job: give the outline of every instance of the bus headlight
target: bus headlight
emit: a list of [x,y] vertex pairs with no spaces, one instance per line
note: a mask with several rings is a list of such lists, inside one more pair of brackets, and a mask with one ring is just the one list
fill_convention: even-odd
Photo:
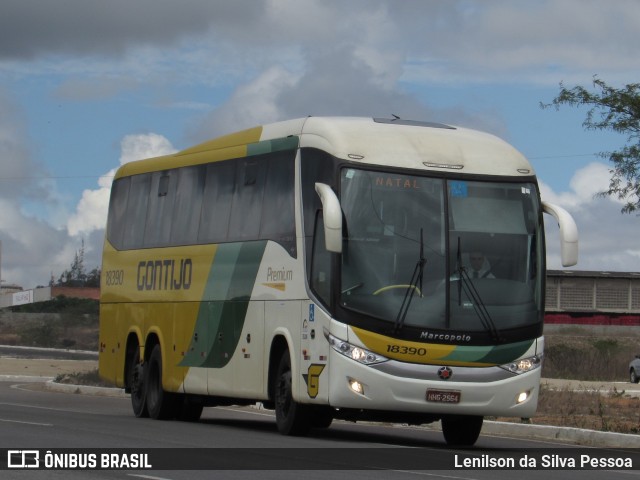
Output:
[[364,365],[371,365],[388,361],[388,358],[370,351],[361,347],[355,346],[332,335],[325,331],[325,335],[331,347],[337,352]]
[[508,364],[501,365],[500,367],[511,372],[515,374],[522,374],[536,369],[541,367],[542,363],[542,356],[540,355],[524,358],[515,361]]

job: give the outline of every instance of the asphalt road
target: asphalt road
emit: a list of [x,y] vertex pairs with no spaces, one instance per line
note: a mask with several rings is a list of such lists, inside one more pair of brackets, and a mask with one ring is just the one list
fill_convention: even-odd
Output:
[[[277,433],[272,412],[247,408],[206,408],[200,423],[188,423],[133,418],[128,398],[115,398],[51,392],[34,383],[21,383],[0,380],[0,448],[4,456],[7,449],[71,449],[65,452],[105,452],[110,448],[127,449],[136,452],[162,448],[166,451],[151,450],[153,463],[170,464],[174,454],[176,462],[211,462],[223,469],[214,471],[188,470],[193,465],[185,464],[183,469],[143,470],[37,471],[11,470],[0,471],[1,479],[54,478],[192,480],[202,478],[229,479],[243,478],[312,479],[399,479],[428,477],[452,479],[577,479],[640,479],[640,453],[624,452],[625,457],[633,458],[635,470],[615,471],[570,469],[566,470],[510,470],[498,468],[483,470],[455,466],[454,456],[461,465],[466,458],[501,455],[516,458],[523,453],[557,455],[563,459],[582,454],[617,455],[613,450],[566,449],[560,444],[495,437],[482,435],[474,449],[460,450],[446,448],[440,432],[418,428],[336,422],[330,429],[317,431],[304,438],[284,437]],[[7,465],[4,458],[0,458],[0,465]]]

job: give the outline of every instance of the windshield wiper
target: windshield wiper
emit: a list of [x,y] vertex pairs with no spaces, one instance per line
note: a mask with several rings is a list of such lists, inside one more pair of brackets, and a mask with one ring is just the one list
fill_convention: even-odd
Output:
[[394,333],[398,333],[403,328],[408,311],[414,295],[417,289],[420,293],[419,294],[422,298],[423,279],[424,267],[426,263],[426,259],[424,256],[423,227],[420,227],[420,237],[419,258],[417,262],[412,275],[410,284],[408,285],[399,311],[395,321]]
[[458,237],[457,255],[458,285],[458,306],[462,306],[462,290],[471,301],[475,312],[483,325],[494,341],[499,342],[501,339],[500,335],[490,314],[477,289],[469,276],[466,268],[462,265],[461,256],[461,252],[460,237]]

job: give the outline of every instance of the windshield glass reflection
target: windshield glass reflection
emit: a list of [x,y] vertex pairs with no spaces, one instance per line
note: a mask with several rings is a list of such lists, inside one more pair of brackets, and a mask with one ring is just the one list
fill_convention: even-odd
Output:
[[341,269],[340,302],[343,307],[398,325],[440,330],[485,331],[497,335],[496,331],[539,322],[541,309],[540,290],[541,249],[539,244],[540,226],[537,193],[533,184],[458,181],[347,168],[341,174],[341,202],[345,217],[344,242]]

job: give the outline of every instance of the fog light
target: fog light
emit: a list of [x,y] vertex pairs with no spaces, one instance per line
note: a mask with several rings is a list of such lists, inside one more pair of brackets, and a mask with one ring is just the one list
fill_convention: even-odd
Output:
[[529,397],[529,393],[527,390],[526,392],[522,392],[517,396],[516,403],[519,404],[520,404],[526,401]]
[[361,395],[364,395],[364,386],[358,381],[354,379],[350,378],[349,377],[348,382],[349,386],[352,391]]

